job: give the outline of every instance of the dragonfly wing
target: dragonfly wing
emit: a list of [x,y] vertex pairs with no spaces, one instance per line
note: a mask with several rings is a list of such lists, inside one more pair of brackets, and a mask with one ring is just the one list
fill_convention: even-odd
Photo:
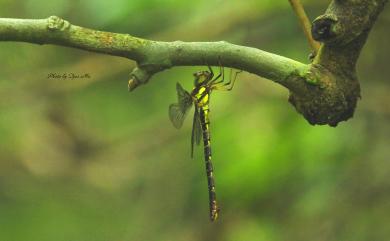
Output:
[[171,121],[175,128],[180,129],[184,121],[185,117],[185,113],[182,112],[180,106],[177,104],[171,104],[169,107],[169,117]]
[[179,83],[177,83],[176,88],[177,88],[178,98],[178,103],[176,104],[171,104],[169,107],[169,117],[175,128],[179,129],[182,125],[190,107],[191,107],[192,103],[192,98],[190,94],[185,90],[182,87]]
[[194,140],[195,136],[195,132],[194,134],[195,129],[196,117],[196,113],[197,111],[195,107],[195,111],[193,119],[193,124],[191,138],[191,158],[193,158],[194,147],[195,139]]
[[195,110],[196,108],[196,118],[194,118],[194,122],[195,122],[194,126],[195,132],[194,130],[195,134],[195,140],[197,145],[201,144],[200,143],[200,142],[202,135],[202,131],[200,118],[199,111],[196,107]]
[[193,124],[191,140],[191,158],[193,157],[194,147],[195,142],[198,146],[200,144],[201,128],[200,123],[200,119],[199,112],[196,106],[195,105],[195,110],[193,120]]
[[182,112],[185,113],[186,113],[191,106],[193,101],[191,95],[179,84],[181,83],[177,83],[176,87],[178,96],[178,103],[180,107]]

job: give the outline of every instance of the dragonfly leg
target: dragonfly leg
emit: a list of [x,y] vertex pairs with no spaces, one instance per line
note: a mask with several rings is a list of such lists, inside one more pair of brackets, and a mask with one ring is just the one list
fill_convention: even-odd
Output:
[[222,90],[229,91],[233,89],[236,79],[238,75],[238,74],[242,72],[242,70],[238,71],[235,72],[233,80],[232,79],[232,68],[230,74],[229,82],[221,84],[222,83],[216,83],[213,87],[213,89],[218,90]]
[[219,73],[214,79],[210,80],[210,83],[208,84],[215,84],[215,81],[221,77],[222,75],[222,80],[218,81],[218,83],[222,82],[224,78],[223,74]]
[[[238,75],[239,74],[243,71],[241,70],[235,72],[233,80],[232,81],[231,76],[230,74],[230,78],[229,83],[227,83],[223,86],[225,86],[227,91],[229,91],[233,89],[234,85]],[[231,75],[233,71],[231,71],[231,73],[230,73]]]
[[[219,71],[220,71],[218,76],[211,81],[210,84],[218,84],[224,82],[224,68],[221,63],[220,59],[220,57],[218,61],[219,63]],[[221,77],[222,75],[222,79],[218,81],[215,81]]]
[[211,80],[213,78],[214,74],[214,73],[210,65],[208,65],[209,72],[211,73]]

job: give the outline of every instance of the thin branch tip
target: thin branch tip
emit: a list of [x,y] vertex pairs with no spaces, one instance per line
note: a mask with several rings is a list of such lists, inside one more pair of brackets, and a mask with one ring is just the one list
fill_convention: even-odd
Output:
[[311,33],[311,24],[309,19],[307,16],[303,6],[300,0],[289,0],[293,10],[297,16],[300,24],[305,35],[311,48],[315,55],[317,53],[320,47],[320,43],[314,40]]
[[135,67],[137,68],[134,68],[130,75],[130,78],[128,82],[128,91],[130,92],[141,85],[146,84],[152,76],[154,73],[145,69],[140,67]]

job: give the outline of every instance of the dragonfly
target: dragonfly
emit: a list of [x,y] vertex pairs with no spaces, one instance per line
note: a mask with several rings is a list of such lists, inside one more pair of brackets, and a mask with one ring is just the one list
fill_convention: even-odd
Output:
[[216,197],[214,175],[214,169],[211,160],[210,122],[209,116],[210,110],[209,105],[210,95],[213,90],[221,90],[228,91],[232,90],[237,76],[241,71],[236,71],[232,79],[232,68],[230,74],[229,81],[225,82],[224,68],[219,64],[219,74],[215,77],[212,69],[209,65],[207,70],[199,71],[194,73],[194,85],[191,92],[186,91],[179,83],[176,84],[176,88],[179,102],[169,105],[169,116],[171,121],[175,128],[180,129],[184,121],[184,120],[192,106],[194,106],[194,111],[191,141],[191,158],[193,158],[194,148],[194,144],[199,145],[202,137],[203,137],[204,154],[208,186],[209,202],[209,210],[210,220],[213,221],[217,220],[220,210]]

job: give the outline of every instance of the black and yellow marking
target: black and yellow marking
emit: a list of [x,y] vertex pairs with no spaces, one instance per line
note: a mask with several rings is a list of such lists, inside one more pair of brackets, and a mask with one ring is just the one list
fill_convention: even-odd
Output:
[[239,72],[236,72],[233,80],[231,79],[232,73],[231,71],[229,82],[224,83],[224,74],[223,67],[220,66],[220,73],[215,78],[212,70],[209,66],[209,71],[201,71],[194,73],[194,88],[190,93],[183,89],[179,83],[177,83],[178,103],[169,105],[169,116],[171,121],[176,128],[180,128],[191,106],[194,105],[195,109],[193,124],[191,143],[191,158],[193,155],[193,147],[195,143],[199,146],[201,136],[203,137],[204,153],[208,186],[209,197],[210,217],[211,221],[215,221],[218,217],[219,211],[220,210],[217,203],[213,167],[211,160],[212,155],[211,150],[210,130],[209,107],[210,94],[212,90],[226,90],[230,91],[233,88],[236,77]]
[[208,114],[209,110],[205,107],[201,107],[199,112],[200,116],[200,121],[202,130],[203,138],[204,150],[204,154],[206,170],[208,186],[209,197],[210,219],[214,221],[218,218],[219,208],[217,204],[215,188],[215,184],[213,172],[214,171],[213,166],[211,160],[212,153],[211,152],[211,145],[210,136],[209,123]]

